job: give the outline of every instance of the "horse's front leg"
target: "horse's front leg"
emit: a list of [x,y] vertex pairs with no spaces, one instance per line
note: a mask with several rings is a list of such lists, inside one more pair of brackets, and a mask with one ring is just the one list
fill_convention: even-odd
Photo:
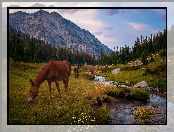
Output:
[[51,85],[51,81],[48,81],[49,88],[50,94],[50,100],[52,97],[52,90]]
[[60,96],[61,98],[61,95],[59,85],[58,81],[55,81],[55,82],[57,89],[58,93]]

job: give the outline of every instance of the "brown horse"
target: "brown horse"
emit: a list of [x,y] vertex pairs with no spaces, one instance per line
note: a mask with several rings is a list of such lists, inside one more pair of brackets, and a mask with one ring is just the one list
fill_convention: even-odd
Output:
[[58,92],[60,96],[61,97],[59,85],[58,81],[62,81],[62,79],[65,86],[65,92],[66,92],[68,85],[69,78],[71,71],[71,67],[69,62],[64,60],[65,61],[56,61],[50,60],[40,72],[39,74],[34,81],[30,79],[31,85],[30,93],[30,97],[28,98],[28,102],[32,102],[37,95],[38,95],[40,85],[46,80],[48,82],[50,94],[50,98],[52,98],[52,93],[51,82],[55,82],[57,89]]
[[74,69],[74,78],[78,78],[79,76],[79,66],[75,66]]

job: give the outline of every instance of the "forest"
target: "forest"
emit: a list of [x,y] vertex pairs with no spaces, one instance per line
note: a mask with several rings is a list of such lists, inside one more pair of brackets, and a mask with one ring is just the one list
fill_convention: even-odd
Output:
[[68,60],[70,63],[75,64],[85,64],[83,63],[92,64],[97,64],[101,65],[110,64],[125,64],[129,62],[130,61],[140,58],[143,63],[147,65],[147,57],[154,53],[158,52],[158,51],[162,50],[162,56],[166,56],[166,38],[166,29],[162,32],[158,32],[157,34],[151,34],[150,37],[146,36],[144,38],[141,34],[141,36],[137,38],[133,46],[131,47],[126,45],[123,47],[117,47],[119,46],[114,47],[114,48],[111,53],[107,54],[107,55],[102,52],[103,49],[100,50],[100,57],[96,61],[95,56],[88,55],[88,53],[77,52],[79,50],[73,51],[71,49],[65,48],[57,48],[51,44],[49,44],[46,42],[37,39],[32,36],[30,36],[19,31],[17,31],[11,28],[9,28],[9,57],[16,61],[31,62],[38,63],[47,62],[50,60]]

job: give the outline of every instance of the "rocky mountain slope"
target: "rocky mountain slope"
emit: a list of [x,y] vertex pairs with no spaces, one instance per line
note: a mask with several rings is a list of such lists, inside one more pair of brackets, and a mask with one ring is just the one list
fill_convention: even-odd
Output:
[[95,55],[97,59],[98,58],[101,52],[101,51],[106,54],[110,53],[112,49],[110,49],[99,41],[95,36],[91,34],[88,30],[82,29],[74,23],[62,17],[59,13],[55,12],[51,12],[51,13],[48,12],[43,10],[39,10],[39,11],[32,13],[28,13],[20,11],[13,13],[9,14],[9,26],[14,29],[22,31],[24,33],[34,37],[38,39],[43,40],[48,43],[51,44],[56,47],[69,48],[73,50],[71,51],[77,51],[86,53],[91,55]]

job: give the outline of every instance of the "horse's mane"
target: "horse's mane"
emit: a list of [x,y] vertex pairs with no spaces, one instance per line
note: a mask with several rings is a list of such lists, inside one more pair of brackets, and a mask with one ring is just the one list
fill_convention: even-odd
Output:
[[36,78],[34,82],[36,86],[41,84],[45,79],[45,78],[47,75],[49,71],[49,69],[48,65],[45,65],[41,70]]

